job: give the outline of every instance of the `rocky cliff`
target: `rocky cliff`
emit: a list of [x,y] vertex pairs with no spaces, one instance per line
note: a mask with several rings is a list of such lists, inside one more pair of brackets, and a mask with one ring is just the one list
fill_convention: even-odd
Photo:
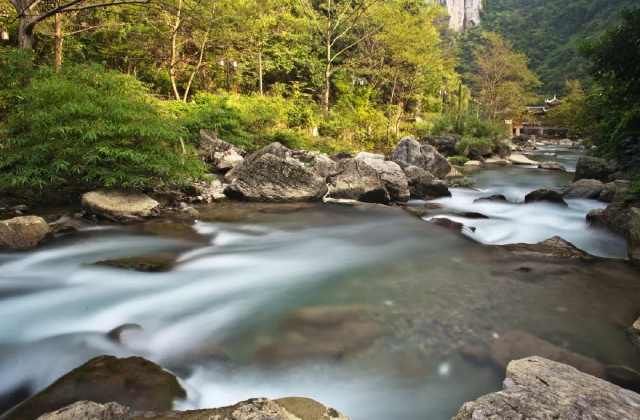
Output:
[[483,0],[440,0],[441,4],[446,7],[450,16],[450,28],[456,31],[460,31],[478,25],[480,22],[480,16],[483,6]]

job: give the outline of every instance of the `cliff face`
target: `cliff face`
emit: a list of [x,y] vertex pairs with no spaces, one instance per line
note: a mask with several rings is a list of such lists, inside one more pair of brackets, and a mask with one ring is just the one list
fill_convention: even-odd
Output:
[[441,4],[447,7],[450,17],[450,28],[456,31],[460,31],[478,25],[480,22],[480,14],[482,10],[482,0],[440,0]]

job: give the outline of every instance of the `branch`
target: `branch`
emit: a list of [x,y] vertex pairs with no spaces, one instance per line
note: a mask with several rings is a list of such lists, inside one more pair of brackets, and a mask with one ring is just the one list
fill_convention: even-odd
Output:
[[[33,30],[36,24],[50,17],[60,13],[75,12],[85,10],[131,4],[147,4],[152,0],[116,0],[109,2],[86,5],[85,6],[73,7],[87,0],[72,0],[67,3],[54,8],[38,16],[32,21],[29,24],[27,28]],[[40,0],[36,0],[38,3]]]
[[372,36],[380,32],[383,28],[383,26],[379,26],[378,28],[367,33],[342,49],[332,56],[329,61],[332,63],[333,62],[341,55],[350,49],[354,47],[363,41]]

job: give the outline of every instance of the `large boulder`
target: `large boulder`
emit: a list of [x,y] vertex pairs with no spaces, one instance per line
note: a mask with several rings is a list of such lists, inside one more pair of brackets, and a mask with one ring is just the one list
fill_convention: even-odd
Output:
[[434,147],[428,144],[421,144],[413,137],[405,137],[397,145],[392,155],[392,160],[397,163],[402,167],[413,165],[419,167],[428,171],[438,178],[444,178],[451,172],[451,166],[446,158],[439,153]]
[[554,190],[546,189],[539,189],[528,193],[525,197],[525,203],[544,202],[548,202],[565,206],[568,204],[564,200],[562,194]]
[[37,420],[78,420],[82,419],[99,420],[140,420],[144,419],[159,420],[203,420],[207,419],[216,420],[348,420],[348,418],[332,408],[327,407],[311,399],[298,397],[290,397],[276,400],[260,399],[253,399],[241,402],[233,406],[211,409],[187,411],[152,412],[137,412],[128,407],[116,403],[100,404],[88,401],[82,401],[48,414],[42,416]]
[[605,208],[607,209],[597,209],[588,213],[587,220],[590,224],[605,227],[612,231],[622,235],[626,238],[628,245],[628,251],[630,260],[634,262],[640,262],[640,203],[627,203],[620,201],[616,201]]
[[566,198],[575,198],[594,199],[598,199],[601,195],[606,185],[600,181],[593,179],[581,179],[571,184],[568,188],[564,190],[563,195]]
[[232,183],[225,190],[225,194],[231,198],[249,201],[283,202],[302,201],[312,201],[321,199],[327,192],[326,178],[322,168],[315,162],[306,163],[294,157],[293,151],[278,143],[273,143],[247,157],[243,162],[228,173],[224,178]]
[[86,193],[82,196],[82,204],[85,209],[91,213],[104,218],[116,221],[123,221],[138,220],[155,215],[160,205],[157,201],[144,194],[115,191],[105,191],[99,190]]
[[21,403],[4,415],[3,420],[17,420],[34,419],[43,414],[58,410],[75,402],[87,400],[102,403],[117,402],[134,410],[149,411],[167,411],[173,407],[174,400],[186,398],[186,393],[174,376],[152,362],[139,357],[120,359],[110,356],[101,356],[91,360],[63,376],[45,389]]
[[411,197],[417,199],[433,199],[441,197],[450,197],[451,193],[446,182],[439,180],[429,172],[416,166],[408,166],[404,168],[404,172],[407,178]]
[[360,153],[355,159],[363,162],[375,170],[382,181],[389,194],[389,196],[392,201],[403,202],[408,201],[410,197],[408,181],[404,171],[402,169],[397,163],[379,158],[374,155],[372,156],[362,156]]
[[49,235],[51,231],[49,226],[45,220],[37,216],[22,216],[0,221],[0,249],[4,248],[16,250],[24,250],[36,247],[39,244]]
[[601,158],[587,156],[583,156],[578,160],[574,180],[575,181],[583,179],[595,179],[604,182],[608,182],[613,180],[612,177],[617,170],[616,164]]
[[[384,180],[377,164],[371,162],[379,162],[382,166],[388,162],[371,159],[344,159],[339,162],[337,174],[329,178],[329,197],[336,199],[343,199],[356,200],[366,202],[388,204],[392,199],[392,194],[388,187],[390,179]],[[397,185],[396,194],[404,190],[408,199],[408,184],[406,178],[403,173],[404,182]]]
[[615,180],[615,181],[604,184],[602,191],[599,197],[599,200],[609,203],[616,201],[623,201],[629,190],[631,183],[627,180]]
[[508,366],[503,391],[484,396],[472,402],[465,403],[453,420],[525,419],[569,419],[573,420],[586,419],[615,420],[640,418],[640,395],[579,371],[575,368],[539,357],[531,357],[511,362]]
[[460,140],[460,136],[454,135],[444,135],[440,136],[427,136],[422,139],[422,143],[428,144],[436,148],[439,153],[445,156],[453,156],[457,154],[456,147]]
[[219,172],[225,172],[231,169],[243,161],[244,150],[233,145],[218,138],[216,133],[208,130],[200,130],[200,141],[198,151],[201,158],[210,166],[212,170]]

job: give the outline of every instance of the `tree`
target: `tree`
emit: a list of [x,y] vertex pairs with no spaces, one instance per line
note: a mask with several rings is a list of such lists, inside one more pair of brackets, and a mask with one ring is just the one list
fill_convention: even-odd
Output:
[[34,45],[34,32],[37,25],[45,20],[60,14],[75,12],[99,8],[103,8],[128,4],[146,4],[151,0],[63,0],[48,1],[38,0],[8,0],[14,8],[19,21],[18,36],[18,44],[21,49],[32,49]]
[[331,96],[331,79],[344,55],[355,47],[381,30],[381,26],[369,26],[365,25],[367,15],[373,5],[382,0],[323,0],[315,2],[308,0],[299,0],[310,20],[314,32],[319,38],[324,51],[323,57],[324,61],[323,90],[321,97],[321,103],[326,116],[329,112]]
[[554,108],[546,115],[545,119],[548,124],[552,124],[569,129],[571,135],[575,135],[580,136],[585,134],[585,129],[588,124],[585,117],[587,96],[581,82],[577,80],[571,80],[566,83],[566,95],[562,100],[561,104]]
[[525,106],[536,98],[535,89],[540,83],[535,74],[530,71],[527,64],[527,58],[524,54],[516,52],[512,49],[509,43],[496,33],[488,32],[483,34],[482,43],[478,45],[473,54],[474,59],[473,72],[470,78],[474,95],[481,105],[485,114],[492,120],[516,118],[522,114]]

